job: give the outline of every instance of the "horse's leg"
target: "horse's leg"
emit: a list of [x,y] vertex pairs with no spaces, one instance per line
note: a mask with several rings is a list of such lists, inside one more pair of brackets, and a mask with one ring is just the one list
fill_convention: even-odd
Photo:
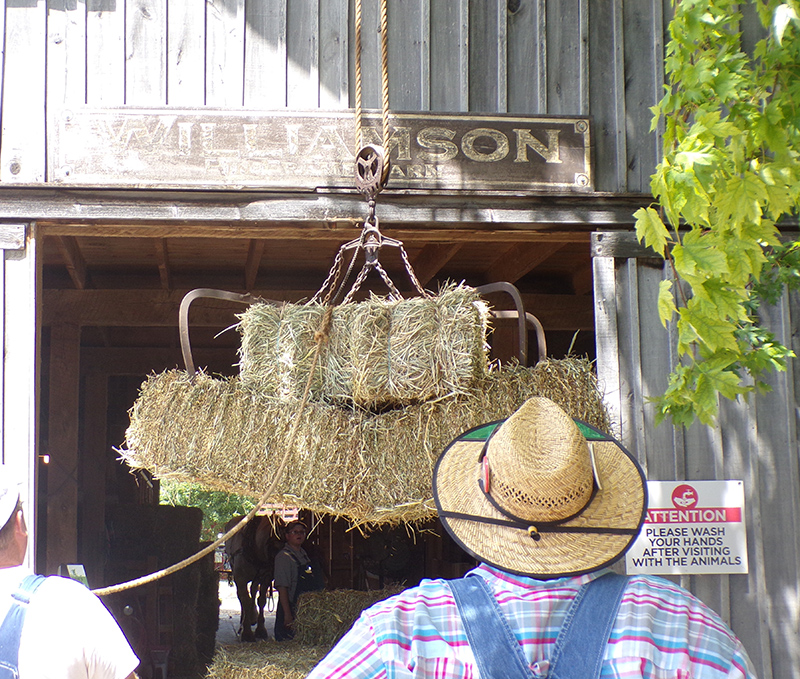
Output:
[[254,602],[250,595],[248,586],[249,582],[246,574],[242,573],[234,568],[234,579],[236,583],[237,595],[240,603],[241,641],[255,641],[255,637],[251,628],[255,619],[254,610]]
[[263,639],[268,639],[269,635],[265,625],[265,619],[264,610],[266,606],[267,595],[270,583],[262,581],[259,586],[259,592],[257,600],[257,605],[258,613],[255,632],[256,638]]

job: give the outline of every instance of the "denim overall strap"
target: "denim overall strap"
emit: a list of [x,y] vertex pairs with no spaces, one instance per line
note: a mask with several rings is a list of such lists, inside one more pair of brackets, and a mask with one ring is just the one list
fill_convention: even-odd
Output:
[[13,601],[5,618],[0,626],[0,679],[18,679],[18,661],[20,640],[27,606],[33,594],[45,579],[44,576],[32,574],[25,577],[17,589],[12,595]]
[[531,679],[532,675],[521,648],[486,581],[479,574],[448,581],[469,643],[473,652],[481,679]]
[[549,679],[595,679],[599,678],[607,643],[610,636],[628,578],[614,573],[608,573],[583,586],[570,607],[556,641],[550,664]]

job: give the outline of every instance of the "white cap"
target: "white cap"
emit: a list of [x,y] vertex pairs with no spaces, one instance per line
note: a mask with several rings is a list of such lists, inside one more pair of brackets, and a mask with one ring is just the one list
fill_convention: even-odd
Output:
[[20,496],[20,484],[11,471],[8,466],[0,464],[0,528],[6,524],[13,514]]

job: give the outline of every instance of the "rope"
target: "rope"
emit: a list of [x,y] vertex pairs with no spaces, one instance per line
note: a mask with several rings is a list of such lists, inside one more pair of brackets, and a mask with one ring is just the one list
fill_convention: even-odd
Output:
[[[382,145],[388,152],[389,134],[389,110],[388,45],[388,0],[380,0],[381,73],[382,115]],[[362,120],[363,116],[362,103],[362,24],[363,18],[361,0],[355,0],[355,145],[356,153],[362,148],[363,144]]]
[[361,0],[355,0],[355,109],[355,152],[358,153],[362,146],[362,71],[361,67],[362,45],[362,9]]
[[380,14],[381,54],[381,73],[382,95],[382,143],[388,158],[389,126],[388,118],[389,114],[389,93],[388,70],[388,0],[381,0],[380,7]]
[[193,555],[169,567],[139,578],[112,586],[92,590],[95,595],[102,596],[113,594],[147,584],[172,574],[194,563],[215,550],[219,546],[242,529],[269,500],[277,486],[288,463],[289,456],[293,448],[302,414],[307,404],[314,372],[322,346],[327,342],[331,327],[333,306],[328,306],[314,337],[316,344],[309,375],[305,390],[290,432],[284,454],[268,489],[246,516],[220,538]]

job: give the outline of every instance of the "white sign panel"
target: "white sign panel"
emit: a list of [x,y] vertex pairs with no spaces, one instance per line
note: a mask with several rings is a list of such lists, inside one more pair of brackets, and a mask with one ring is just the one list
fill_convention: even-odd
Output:
[[744,493],[742,481],[682,481],[678,482],[648,481],[649,504],[645,522],[641,532],[626,556],[626,569],[628,574],[727,574],[748,572],[746,533],[744,518]]

